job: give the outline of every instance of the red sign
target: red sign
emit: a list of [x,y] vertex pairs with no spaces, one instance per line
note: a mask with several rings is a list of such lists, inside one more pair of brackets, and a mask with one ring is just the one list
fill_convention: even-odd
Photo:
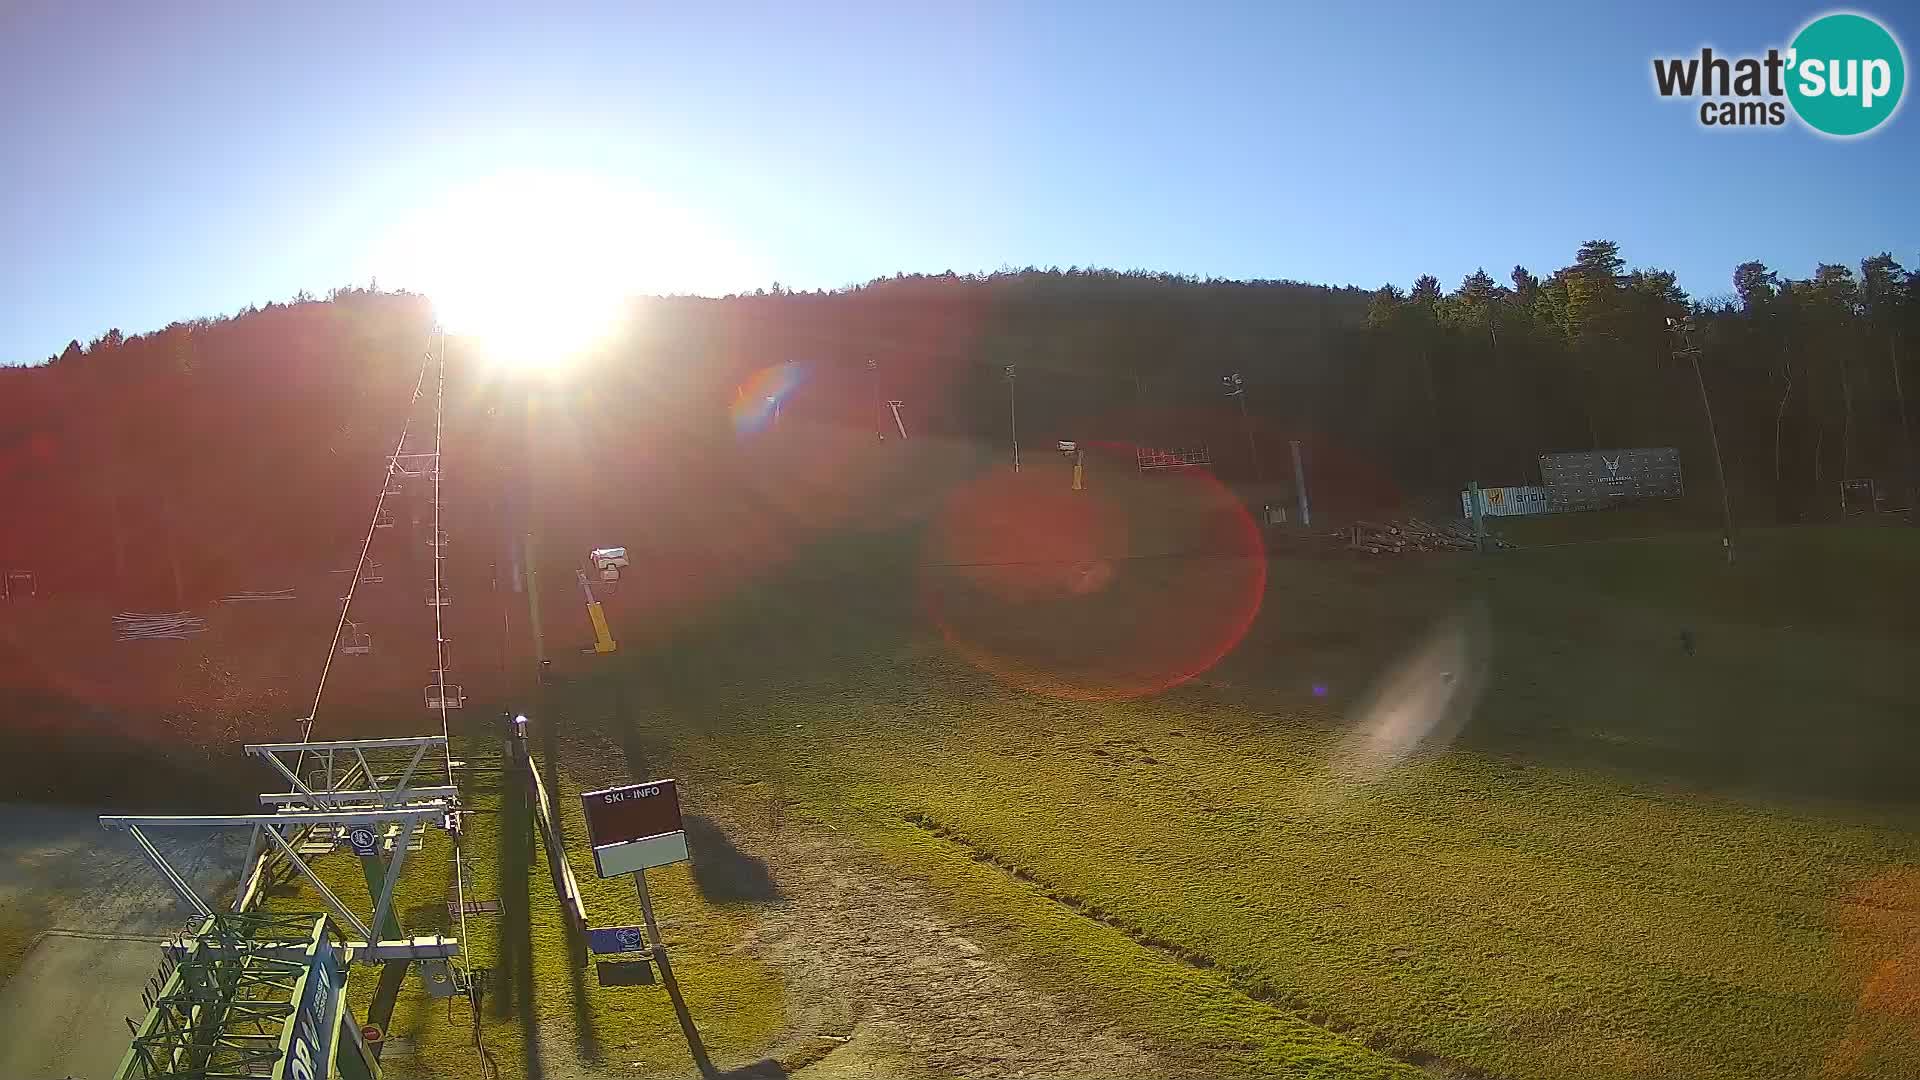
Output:
[[375,1045],[381,1043],[384,1037],[381,1028],[377,1025],[369,1023],[362,1026],[360,1030],[362,1040],[369,1045]]
[[684,830],[675,780],[665,779],[585,793],[581,796],[591,844],[595,848],[613,844],[628,843],[666,834],[680,832]]

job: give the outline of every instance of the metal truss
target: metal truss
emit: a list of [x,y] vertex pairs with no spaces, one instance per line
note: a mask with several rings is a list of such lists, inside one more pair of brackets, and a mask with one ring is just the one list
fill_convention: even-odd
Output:
[[202,917],[211,917],[212,909],[158,851],[143,830],[147,828],[173,826],[224,827],[253,827],[255,844],[264,838],[279,852],[280,856],[309,882],[335,916],[364,942],[377,941],[368,926],[322,881],[281,830],[315,826],[365,826],[376,829],[392,820],[402,826],[372,913],[372,926],[385,926],[394,890],[406,860],[409,844],[423,821],[444,825],[453,805],[443,800],[428,804],[376,810],[320,811],[290,810],[272,814],[238,815],[172,815],[100,816],[102,827],[126,831],[186,904]]
[[[415,784],[415,778],[432,778],[431,753],[444,758],[448,738],[441,735],[400,738],[315,741],[248,745],[247,751],[270,766],[291,790],[263,793],[259,799],[268,812],[243,815],[171,815],[101,816],[102,827],[125,831],[178,896],[200,917],[210,917],[214,911],[156,847],[145,831],[156,826],[247,827],[252,830],[246,868],[232,904],[235,912],[250,910],[275,869],[285,865],[304,877],[339,922],[355,934],[365,950],[417,955],[440,955],[439,938],[382,942],[370,928],[387,927],[395,889],[416,839],[427,825],[449,828],[458,805],[458,788],[450,784]],[[320,879],[305,856],[332,850],[343,835],[357,827],[371,831],[376,845],[390,846],[391,853],[369,920],[364,920]]]
[[221,1080],[264,1077],[272,1074],[282,1055],[284,1033],[295,1010],[299,981],[309,968],[308,957],[328,932],[325,916],[317,914],[208,915],[194,937],[178,939],[165,947],[171,971],[142,993],[149,1008],[144,1024],[134,1026],[132,1043],[115,1076],[126,1080],[169,1077]]
[[244,749],[270,766],[293,787],[294,792],[312,800],[309,809],[325,809],[346,805],[372,807],[404,805],[417,790],[411,785],[429,751],[446,752],[447,736],[441,735],[415,737],[251,744]]

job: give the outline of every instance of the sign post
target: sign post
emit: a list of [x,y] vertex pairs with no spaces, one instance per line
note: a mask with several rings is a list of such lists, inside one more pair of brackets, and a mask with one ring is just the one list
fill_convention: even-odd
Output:
[[644,873],[649,868],[688,860],[689,856],[675,780],[665,779],[583,793],[581,797],[597,871],[602,879],[633,873],[649,945],[658,959],[664,952]]
[[[645,877],[646,869],[688,860],[689,855],[675,780],[663,779],[585,793],[581,796],[597,871],[602,879],[632,872],[653,962],[657,965],[689,1049],[704,1075],[710,1069],[703,1043],[673,979],[668,955],[659,931]],[[624,951],[630,928],[614,928],[615,945]]]
[[644,869],[634,872],[634,878],[647,936],[656,953],[664,952],[646,881]]

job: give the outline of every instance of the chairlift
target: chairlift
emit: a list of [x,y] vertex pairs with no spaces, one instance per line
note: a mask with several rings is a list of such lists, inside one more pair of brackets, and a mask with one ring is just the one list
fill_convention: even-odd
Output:
[[375,528],[393,528],[395,523],[395,515],[393,509],[383,506],[377,511],[375,519]]
[[426,708],[433,710],[463,708],[465,699],[462,689],[458,684],[436,682],[424,688],[424,697]]
[[348,621],[341,648],[342,653],[348,655],[369,655],[372,651],[371,635],[356,624]]
[[436,588],[430,585],[425,592],[428,607],[441,608],[450,606],[450,596],[444,587]]
[[[384,855],[392,858],[400,833],[400,826],[396,823],[389,823],[382,832],[381,850]],[[407,853],[419,853],[424,847],[425,829],[421,828],[413,831],[407,845]]]
[[5,573],[4,578],[0,578],[0,599],[11,600],[23,600],[37,595],[37,582],[34,574],[28,571],[12,570]]
[[361,584],[380,583],[384,582],[384,577],[381,572],[381,564],[369,561],[358,567],[352,566],[334,570],[329,572],[336,574],[354,574],[358,569],[359,573],[358,579]]

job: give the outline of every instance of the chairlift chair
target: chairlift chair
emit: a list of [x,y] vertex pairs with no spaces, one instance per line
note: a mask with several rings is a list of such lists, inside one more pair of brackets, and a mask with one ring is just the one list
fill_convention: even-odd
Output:
[[458,684],[436,682],[425,686],[423,694],[426,706],[429,710],[450,709],[464,708],[464,693]]
[[428,607],[440,608],[450,606],[450,596],[444,587],[436,588],[430,585],[425,592]]
[[341,649],[343,654],[352,655],[369,655],[373,649],[370,634],[359,628],[357,624],[348,622]]
[[381,507],[378,511],[375,518],[375,528],[393,528],[395,523],[395,515],[393,509],[388,507]]
[[15,570],[8,571],[0,581],[0,599],[13,600],[22,600],[37,595],[37,580],[32,572]]

